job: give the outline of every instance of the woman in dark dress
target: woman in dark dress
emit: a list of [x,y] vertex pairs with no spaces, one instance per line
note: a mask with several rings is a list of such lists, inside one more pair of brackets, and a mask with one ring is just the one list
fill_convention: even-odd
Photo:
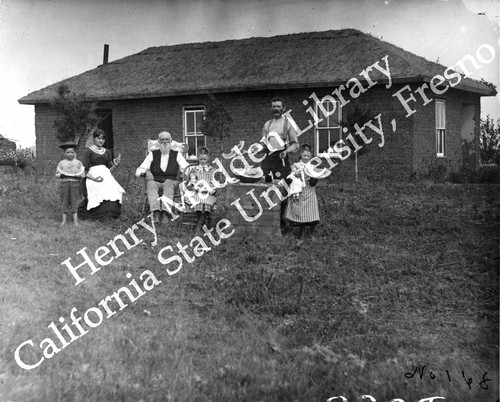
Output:
[[110,151],[103,147],[106,137],[105,131],[99,129],[94,132],[93,137],[93,145],[86,149],[81,160],[86,172],[86,181],[87,203],[86,208],[82,211],[82,218],[100,219],[111,218],[118,218],[121,213],[122,194],[126,192],[115,179],[112,174],[120,162],[120,157],[113,159]]

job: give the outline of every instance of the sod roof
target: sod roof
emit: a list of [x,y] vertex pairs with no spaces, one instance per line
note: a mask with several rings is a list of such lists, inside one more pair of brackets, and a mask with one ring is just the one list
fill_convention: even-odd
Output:
[[[138,53],[103,65],[31,93],[19,100],[21,104],[46,103],[55,96],[58,85],[65,82],[74,93],[84,93],[91,98],[98,100],[130,99],[214,92],[229,92],[250,90],[334,86],[344,84],[352,77],[363,78],[358,75],[362,70],[378,61],[384,67],[383,57],[388,55],[392,80],[396,83],[415,82],[427,82],[436,74],[443,74],[446,67],[423,58],[396,46],[354,29],[345,29],[320,32],[301,33],[270,37],[258,37],[246,39],[184,44],[148,48]],[[497,94],[493,88],[481,82],[464,78],[456,88],[488,96]],[[387,78],[375,69],[370,72],[370,77],[380,83],[387,83]]]

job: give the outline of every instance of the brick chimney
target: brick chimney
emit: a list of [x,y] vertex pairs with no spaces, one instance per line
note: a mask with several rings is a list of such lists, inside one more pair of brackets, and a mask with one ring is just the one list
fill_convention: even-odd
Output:
[[109,48],[109,44],[104,44],[103,62],[103,64],[107,64],[108,62]]

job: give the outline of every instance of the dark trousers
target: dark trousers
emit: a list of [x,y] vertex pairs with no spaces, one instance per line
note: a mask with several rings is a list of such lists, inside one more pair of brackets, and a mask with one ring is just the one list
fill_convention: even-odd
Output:
[[69,213],[76,213],[80,199],[80,185],[79,180],[73,180],[69,181],[61,181],[60,184],[61,199],[62,207],[62,213],[66,214]]

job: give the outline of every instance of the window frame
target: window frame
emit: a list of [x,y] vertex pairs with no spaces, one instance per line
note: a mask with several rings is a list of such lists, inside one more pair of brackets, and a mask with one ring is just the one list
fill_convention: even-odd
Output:
[[[189,157],[188,150],[189,152],[189,147],[188,138],[203,138],[203,145],[201,145],[206,147],[206,136],[202,132],[197,130],[196,112],[202,112],[204,117],[206,110],[205,105],[191,105],[187,106],[183,106],[183,141],[187,146],[188,151],[183,155],[187,160]],[[188,127],[188,116],[190,113],[194,114],[194,134],[187,131]],[[197,159],[198,147],[198,143],[199,142],[195,141],[195,158],[190,159]]]
[[[319,108],[319,102],[315,102],[314,106],[314,110],[320,121],[314,123],[314,147],[315,155],[319,155],[319,136],[322,131],[334,130],[338,130],[339,134],[339,139],[342,139],[343,135],[342,126],[342,109],[338,100],[335,100],[336,110],[333,114],[326,117],[326,125],[324,126],[320,125],[320,123],[325,121],[325,117],[322,112]],[[338,125],[330,125],[330,120],[334,116],[338,116]],[[328,134],[327,149],[330,148],[331,139],[329,131]],[[331,101],[324,101],[323,105],[327,104],[331,104]],[[327,109],[329,111],[328,106]]]
[[[436,155],[437,158],[446,158],[446,101],[443,99],[435,99],[435,133]],[[439,105],[442,105],[442,110],[443,112],[442,119],[439,118],[438,113],[440,112]]]

